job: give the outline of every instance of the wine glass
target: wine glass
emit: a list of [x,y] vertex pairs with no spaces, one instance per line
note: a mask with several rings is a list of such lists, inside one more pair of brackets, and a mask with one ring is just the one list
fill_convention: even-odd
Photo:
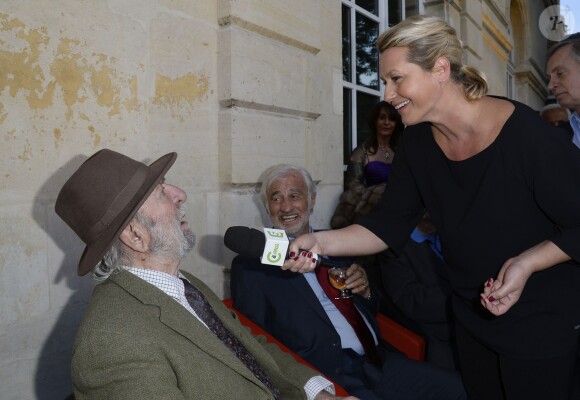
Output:
[[328,270],[328,274],[329,280],[333,287],[334,287],[340,291],[340,295],[334,299],[344,299],[352,297],[352,295],[348,289],[347,289],[345,281],[346,281],[347,277],[346,273],[347,269],[346,267],[333,267]]

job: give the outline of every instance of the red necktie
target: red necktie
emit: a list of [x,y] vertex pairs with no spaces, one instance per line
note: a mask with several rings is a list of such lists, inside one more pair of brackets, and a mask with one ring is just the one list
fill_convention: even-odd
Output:
[[327,295],[349,323],[355,332],[362,345],[368,360],[376,365],[380,365],[380,358],[371,332],[350,298],[336,299],[341,292],[332,286],[328,278],[328,267],[319,266],[315,270],[316,276],[321,286]]

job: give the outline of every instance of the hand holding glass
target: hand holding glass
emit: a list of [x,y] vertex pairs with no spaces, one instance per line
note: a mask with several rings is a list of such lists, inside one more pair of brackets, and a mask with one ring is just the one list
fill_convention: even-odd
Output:
[[352,295],[346,286],[346,281],[347,277],[346,273],[347,269],[346,267],[336,267],[328,269],[328,274],[329,280],[333,287],[334,287],[340,291],[340,295],[334,299],[344,299],[352,297]]

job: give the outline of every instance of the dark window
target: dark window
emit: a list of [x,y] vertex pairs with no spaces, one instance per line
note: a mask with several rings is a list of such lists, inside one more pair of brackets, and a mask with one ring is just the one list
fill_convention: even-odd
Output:
[[357,12],[356,17],[356,76],[357,84],[373,89],[379,90],[378,68],[378,52],[376,47],[376,43],[379,33],[379,26],[378,22],[372,20],[358,13]]
[[367,138],[369,131],[368,123],[369,113],[373,106],[381,99],[382,89],[379,77],[379,55],[375,45],[380,32],[397,23],[408,16],[421,13],[422,3],[417,0],[342,0],[342,62],[343,84],[343,142],[344,168],[348,163],[352,150]]
[[359,6],[365,10],[377,16],[379,15],[379,7],[378,0],[356,0],[356,5]]
[[343,80],[347,81],[351,81],[351,35],[350,12],[351,12],[350,8],[343,5],[342,8],[342,60]]

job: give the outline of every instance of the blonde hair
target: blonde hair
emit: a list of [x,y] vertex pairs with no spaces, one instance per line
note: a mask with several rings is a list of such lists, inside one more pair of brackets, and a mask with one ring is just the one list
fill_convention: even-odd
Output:
[[408,47],[408,61],[418,65],[425,70],[430,71],[439,57],[445,57],[449,60],[451,67],[451,79],[463,85],[466,97],[470,100],[480,99],[488,92],[488,85],[485,75],[475,68],[463,65],[462,58],[463,49],[461,42],[458,38],[455,29],[439,18],[417,15],[406,19],[381,34],[376,42],[379,54],[392,47]]

